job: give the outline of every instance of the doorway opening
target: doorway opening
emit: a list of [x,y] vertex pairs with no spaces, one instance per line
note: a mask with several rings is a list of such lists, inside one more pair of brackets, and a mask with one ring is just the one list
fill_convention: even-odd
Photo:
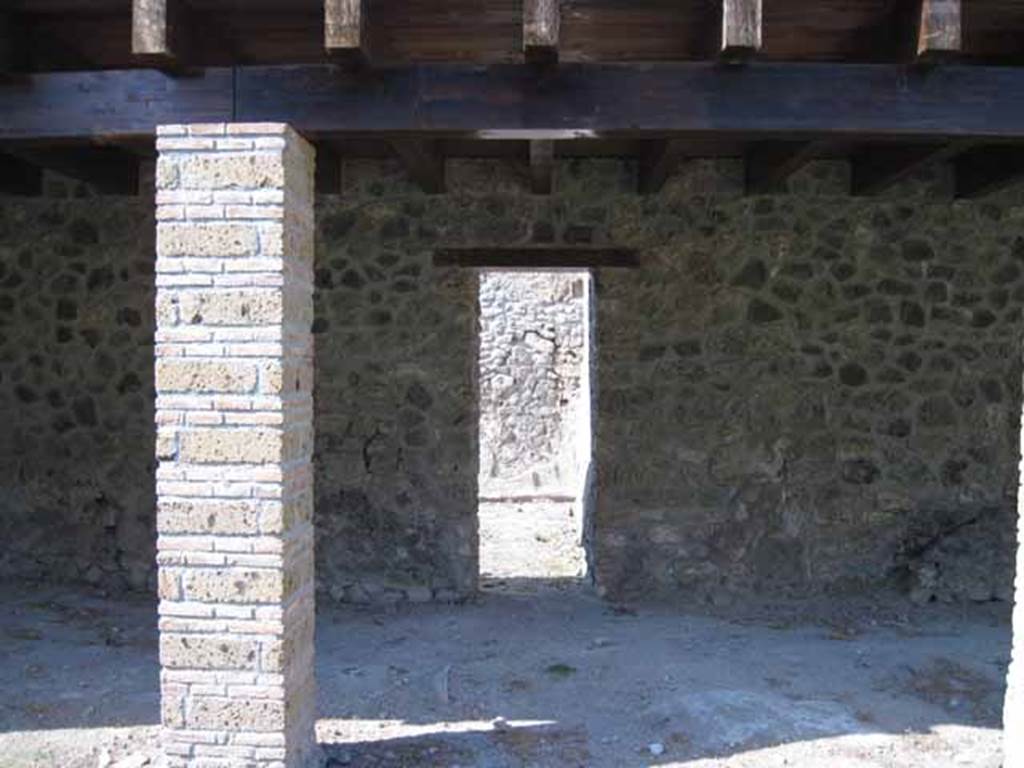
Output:
[[582,581],[588,576],[587,533],[592,465],[594,332],[593,279],[589,270],[484,269],[480,273],[480,350],[478,359],[480,388],[480,426],[479,524],[481,581],[486,585],[513,580]]

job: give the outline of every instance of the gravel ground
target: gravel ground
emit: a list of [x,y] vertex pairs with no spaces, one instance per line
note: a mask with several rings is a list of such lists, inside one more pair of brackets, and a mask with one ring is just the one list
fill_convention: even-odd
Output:
[[584,551],[581,545],[582,527],[577,503],[537,500],[516,502],[481,502],[479,510],[480,532],[480,567],[482,576],[498,578],[571,578],[583,576],[586,567]]
[[[334,766],[481,768],[618,768],[626,766],[841,768],[997,768],[1000,763],[999,717],[1010,644],[1006,606],[986,605],[962,609],[913,607],[888,599],[737,605],[711,611],[662,606],[620,606],[600,602],[571,580],[506,579],[466,605],[380,609],[324,606],[318,623],[319,733]],[[156,766],[158,706],[155,606],[149,599],[102,596],[80,590],[0,587],[0,764],[5,768],[94,768],[127,759]]]

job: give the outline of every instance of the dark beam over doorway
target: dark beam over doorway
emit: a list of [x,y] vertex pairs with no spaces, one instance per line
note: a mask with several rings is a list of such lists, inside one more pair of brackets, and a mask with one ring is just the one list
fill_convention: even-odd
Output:
[[631,268],[639,266],[640,262],[637,252],[631,249],[612,247],[601,248],[587,247],[468,247],[464,248],[441,248],[434,253],[434,263],[438,266],[453,266],[475,268],[516,269],[576,269],[599,268]]

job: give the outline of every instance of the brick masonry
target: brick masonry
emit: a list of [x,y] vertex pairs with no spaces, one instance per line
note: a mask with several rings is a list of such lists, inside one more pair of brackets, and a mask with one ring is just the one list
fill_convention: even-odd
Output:
[[183,768],[218,765],[305,768],[318,762],[315,738],[313,524],[313,345],[313,150],[285,125],[232,125],[163,126],[158,133],[156,303],[156,469],[162,707],[166,752],[171,765]]
[[[1021,514],[1018,524],[1018,547],[1017,552],[1015,600],[1012,621],[1012,659],[1008,673],[1006,701],[1004,711],[1004,767],[1024,765],[1024,506],[1020,506]],[[1024,433],[1022,433],[1022,445],[1024,445]]]

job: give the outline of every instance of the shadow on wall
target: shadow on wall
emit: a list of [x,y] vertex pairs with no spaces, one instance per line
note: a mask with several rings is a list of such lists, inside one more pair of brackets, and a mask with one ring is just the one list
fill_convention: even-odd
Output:
[[471,271],[433,267],[432,246],[442,229],[450,227],[457,208],[402,195],[394,198],[323,198],[319,201],[315,293],[315,344],[317,580],[322,592],[339,601],[362,602],[453,600],[474,592],[477,578],[477,457],[478,407],[476,363],[477,327],[477,280]]
[[1,198],[0,203],[0,420],[4,425],[0,439],[0,578],[89,583],[109,589],[155,589],[153,338],[154,329],[153,214],[151,201],[109,198],[55,199]]
[[[623,199],[605,226],[609,240],[645,253],[643,269],[599,274],[596,561],[598,582],[612,595],[668,594],[720,602],[737,593],[796,594],[863,591],[898,585],[917,600],[1008,600],[1012,579],[1019,440],[1024,241],[999,202],[954,203],[931,177],[910,183],[892,198],[862,199],[838,194],[772,197]],[[837,164],[814,164],[793,184],[826,183]]]

